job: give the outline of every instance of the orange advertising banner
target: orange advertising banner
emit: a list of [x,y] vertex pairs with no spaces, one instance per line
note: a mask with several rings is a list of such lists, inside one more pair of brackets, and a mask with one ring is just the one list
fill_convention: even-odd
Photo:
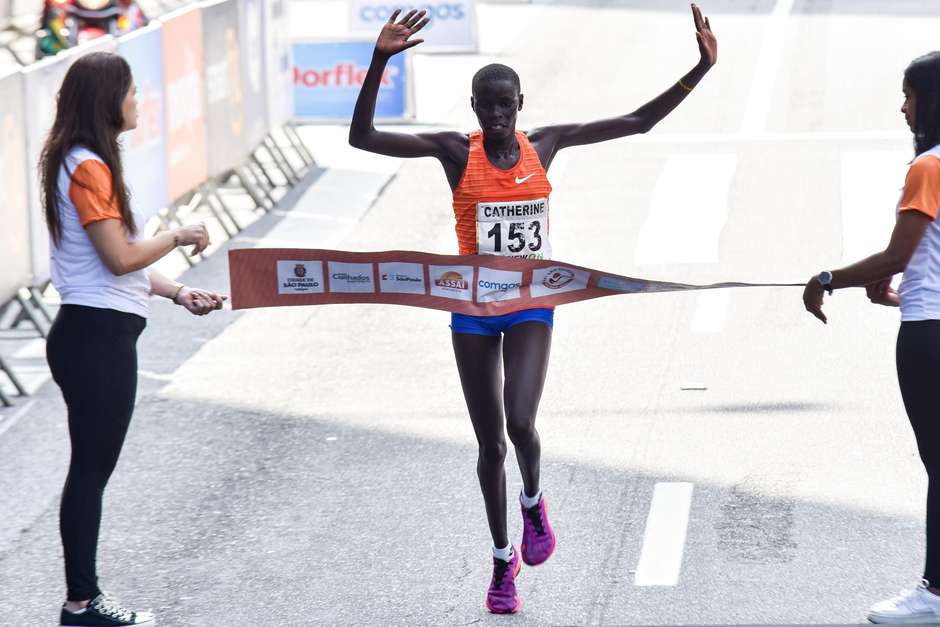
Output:
[[611,295],[743,287],[802,287],[802,283],[787,284],[730,282],[700,285],[655,281],[618,275],[553,260],[539,260],[487,255],[450,256],[410,251],[359,252],[307,249],[242,249],[229,251],[232,309],[285,306],[362,303],[406,305],[480,316],[504,315],[525,309],[549,307]]
[[164,58],[167,173],[168,196],[172,200],[176,200],[205,181],[208,177],[207,160],[207,137],[202,22],[201,8],[195,7],[173,12],[163,19],[163,50]]

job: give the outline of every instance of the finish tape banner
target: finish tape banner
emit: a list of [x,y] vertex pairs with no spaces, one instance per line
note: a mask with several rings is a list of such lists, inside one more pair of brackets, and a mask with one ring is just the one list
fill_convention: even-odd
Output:
[[503,315],[530,308],[549,307],[611,295],[745,287],[796,287],[804,284],[726,282],[707,285],[696,285],[648,280],[613,274],[553,260],[539,260],[483,255],[451,256],[409,251],[359,252],[307,249],[236,249],[229,252],[232,309],[287,306],[364,303],[406,305],[472,315]]

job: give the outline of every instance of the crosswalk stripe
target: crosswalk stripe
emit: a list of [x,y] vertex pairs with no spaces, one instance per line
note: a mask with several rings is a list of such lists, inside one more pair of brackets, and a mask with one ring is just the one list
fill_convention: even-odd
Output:
[[854,262],[885,248],[889,240],[895,220],[895,211],[911,151],[846,151],[840,155],[841,171],[842,259],[846,262]]
[[794,4],[794,0],[777,0],[772,12],[767,19],[758,61],[755,66],[756,74],[750,90],[741,127],[741,132],[757,132],[765,130],[773,101],[773,92],[775,80],[780,74],[779,69],[786,38],[787,20]]
[[678,581],[686,538],[693,487],[693,483],[681,482],[662,482],[656,484],[646,525],[641,553],[634,580],[636,586],[674,586]]
[[697,296],[696,306],[692,318],[691,329],[693,333],[706,334],[718,333],[722,330],[729,306],[731,290],[708,290],[700,292]]
[[646,221],[640,231],[636,254],[636,263],[640,265],[682,263],[717,263],[719,237],[728,215],[728,195],[737,165],[737,155],[733,153],[689,153],[674,155],[667,160],[656,183]]

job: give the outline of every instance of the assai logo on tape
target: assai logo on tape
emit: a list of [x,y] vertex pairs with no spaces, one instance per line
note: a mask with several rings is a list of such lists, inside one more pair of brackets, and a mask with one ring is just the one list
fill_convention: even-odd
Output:
[[297,294],[324,293],[324,284],[323,265],[321,261],[304,261],[277,260],[278,294]]
[[472,301],[472,290],[473,266],[440,266],[430,265],[429,269],[431,284],[431,295],[458,300]]

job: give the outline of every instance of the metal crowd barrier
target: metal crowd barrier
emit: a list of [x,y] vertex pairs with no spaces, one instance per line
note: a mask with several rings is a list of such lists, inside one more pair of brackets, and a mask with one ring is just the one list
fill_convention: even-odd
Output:
[[[221,182],[235,179],[252,200],[258,213],[273,209],[276,189],[294,185],[315,162],[293,125],[293,83],[287,0],[212,0],[193,4],[153,20],[150,26],[117,39],[107,37],[0,76],[0,132],[4,138],[0,154],[0,184],[6,200],[0,208],[0,331],[27,326],[44,338],[53,319],[43,295],[50,283],[49,244],[41,207],[36,165],[43,142],[54,118],[55,95],[68,68],[78,57],[95,50],[111,50],[127,58],[138,86],[139,125],[124,137],[125,170],[139,222],[152,225],[151,232],[174,227],[197,209],[206,209],[230,238],[243,228],[218,191]],[[12,369],[0,356],[0,368],[20,395],[27,395]],[[0,404],[9,405],[12,401],[0,392]],[[180,250],[189,265],[195,262]]]

